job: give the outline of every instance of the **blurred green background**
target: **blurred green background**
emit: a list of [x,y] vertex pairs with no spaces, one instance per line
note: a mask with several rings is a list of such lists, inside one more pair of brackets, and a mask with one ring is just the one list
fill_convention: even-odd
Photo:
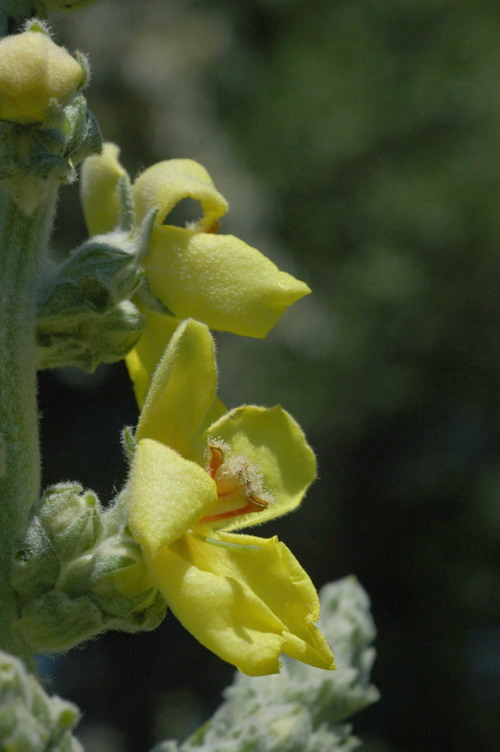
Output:
[[[132,174],[165,157],[191,157],[203,163],[232,206],[221,231],[235,233],[310,284],[315,293],[292,308],[264,342],[218,335],[222,398],[229,404],[282,402],[302,424],[318,454],[320,477],[300,511],[272,527],[296,554],[318,585],[354,572],[370,594],[379,631],[374,679],[383,694],[380,703],[354,720],[369,752],[455,752],[494,749],[500,737],[500,68],[500,6],[497,0],[182,0],[102,0],[86,10],[52,19],[58,41],[89,52],[94,75],[88,97],[106,138],[121,144],[123,161]],[[196,643],[170,615],[157,633],[142,636],[108,635],[48,666],[53,688],[85,709],[81,733],[89,752],[145,752],[158,739],[187,733],[213,711],[233,671]],[[137,412],[122,364],[87,375],[68,370],[40,375],[45,482],[79,478],[108,499],[125,475],[117,438],[122,425],[136,422]],[[63,190],[54,244],[59,251],[76,245],[85,237],[76,188]]]

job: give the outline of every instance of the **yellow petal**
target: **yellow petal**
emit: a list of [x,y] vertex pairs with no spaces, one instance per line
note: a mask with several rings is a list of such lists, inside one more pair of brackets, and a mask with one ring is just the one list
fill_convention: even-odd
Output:
[[[243,583],[265,603],[285,626],[283,651],[292,657],[314,666],[327,669],[334,668],[333,654],[323,635],[315,625],[319,617],[319,600],[314,586],[306,572],[284,543],[280,542],[276,536],[266,539],[248,535],[229,534],[220,532],[217,537],[223,542],[231,544],[235,548],[223,549],[211,545],[211,566],[221,574],[232,577]],[[258,546],[258,551],[249,553],[243,546]]]
[[198,432],[214,400],[216,389],[216,370],[213,340],[206,326],[197,321],[187,320],[177,328],[155,372],[140,418],[136,434],[138,442],[144,437],[156,439],[176,450],[185,457],[193,458],[194,446]]
[[120,152],[119,147],[112,143],[105,143],[101,154],[85,159],[82,166],[81,175],[81,199],[86,223],[90,236],[110,232],[115,228],[118,223],[120,214],[120,207],[118,191],[118,184],[121,178],[128,180],[128,176],[118,159]]
[[216,486],[209,474],[198,465],[183,458],[175,451],[159,442],[147,438],[140,441],[135,454],[128,488],[130,495],[128,518],[129,527],[133,537],[141,546],[147,557],[154,557],[160,548],[176,540],[213,506],[217,500]]
[[234,665],[243,672],[250,675],[259,675],[275,673],[279,670],[279,658],[284,641],[282,634],[284,626],[260,598],[244,584],[222,572],[212,571],[204,564],[204,550],[214,548],[185,535],[174,547],[162,549],[151,564],[151,570],[158,587],[172,611],[197,640],[224,660]]
[[300,503],[309,485],[316,478],[316,463],[314,453],[307,443],[304,434],[292,416],[279,406],[268,408],[253,406],[243,406],[230,411],[206,429],[203,438],[205,442],[211,437],[219,438],[229,445],[232,453],[245,456],[262,473],[265,486],[275,499],[275,503],[270,505],[259,512],[245,515],[224,524],[224,529],[233,530],[258,524],[282,515],[296,508]]
[[173,334],[179,323],[178,319],[152,311],[136,302],[145,319],[145,328],[138,342],[125,358],[127,368],[134,387],[134,391],[139,408],[143,407],[154,372]]
[[187,159],[173,159],[161,162],[151,167],[141,174],[134,185],[134,199],[139,223],[151,210],[158,210],[156,221],[160,226],[178,202],[185,198],[191,198],[200,202],[202,208],[201,227],[207,231],[218,219],[226,213],[228,205],[224,198],[216,189],[207,171],[197,162]]
[[264,337],[276,323],[288,306],[310,292],[307,285],[284,272],[257,250],[233,236],[194,232],[170,226],[162,226],[154,229],[149,253],[145,264],[147,276],[154,294],[179,318],[193,317],[205,322],[210,328],[255,337]]

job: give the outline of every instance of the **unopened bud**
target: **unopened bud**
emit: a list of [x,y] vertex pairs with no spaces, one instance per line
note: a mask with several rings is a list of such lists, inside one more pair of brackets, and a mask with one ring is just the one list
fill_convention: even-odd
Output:
[[101,536],[102,530],[100,502],[91,491],[84,491],[78,483],[66,483],[47,488],[27,528],[22,545],[12,566],[11,575],[11,583],[18,595],[21,604],[36,598],[55,587],[67,562],[93,548]]
[[0,119],[24,125],[44,122],[50,116],[54,104],[63,106],[68,104],[85,83],[87,76],[84,66],[69,54],[64,48],[57,45],[52,41],[45,27],[39,22],[31,22],[28,30],[20,34],[5,37],[0,42]]
[[101,507],[97,496],[91,491],[83,491],[82,487],[75,483],[55,485],[47,490],[42,499],[38,514],[40,520],[60,560],[71,559],[94,546],[101,532]]

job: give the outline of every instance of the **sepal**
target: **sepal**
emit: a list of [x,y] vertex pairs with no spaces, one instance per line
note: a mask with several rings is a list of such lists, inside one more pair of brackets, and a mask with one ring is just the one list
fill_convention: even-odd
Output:
[[134,304],[129,301],[124,301],[108,314],[90,316],[82,322],[68,320],[64,327],[54,327],[52,321],[39,322],[37,329],[38,369],[75,366],[92,373],[100,363],[112,363],[122,359],[138,341],[142,333],[144,319]]
[[0,181],[27,215],[31,215],[50,188],[57,183],[72,183],[76,176],[75,167],[85,158],[100,151],[102,147],[102,136],[95,117],[86,106],[86,99],[81,95],[63,110],[54,110],[53,118],[44,124],[21,125],[9,122],[0,122]]
[[85,243],[73,252],[45,285],[40,297],[37,319],[37,342],[39,350],[39,368],[73,365],[92,372],[102,362],[114,362],[123,358],[141,336],[143,328],[143,316],[129,299],[143,284],[143,271],[135,260],[131,243],[125,233],[117,232],[112,235],[107,242],[99,237]]
[[[85,97],[81,95],[74,99],[72,103],[65,108],[65,118],[62,128],[67,137],[65,149],[65,157],[75,167],[88,157],[101,152],[102,148],[102,134],[94,114],[88,109]],[[80,55],[79,60],[83,66],[88,66],[86,58]]]
[[112,630],[135,632],[155,629],[164,618],[166,608],[163,599],[158,594],[146,606],[140,606],[143,600],[140,596],[125,598],[105,609],[91,595],[72,596],[60,591],[53,591],[32,602],[24,610],[18,624],[18,628],[33,650],[40,653],[53,653],[67,650],[105,631]]
[[85,243],[74,251],[64,263],[58,268],[55,276],[43,291],[38,311],[39,320],[60,318],[61,322],[68,317],[77,315],[82,316],[108,313],[121,301],[128,298],[135,292],[143,277],[143,271],[135,264],[127,238],[117,233],[115,237],[105,239],[97,237]]

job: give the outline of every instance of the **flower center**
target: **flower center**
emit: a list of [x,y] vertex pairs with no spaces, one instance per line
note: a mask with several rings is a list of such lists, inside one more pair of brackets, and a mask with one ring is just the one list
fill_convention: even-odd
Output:
[[209,459],[207,471],[216,483],[218,499],[217,507],[221,510],[214,514],[200,518],[199,523],[210,523],[232,518],[247,514],[261,511],[274,501],[271,495],[264,490],[262,475],[258,469],[244,456],[235,456],[225,459],[225,453],[228,447],[221,441],[211,440],[209,444]]

